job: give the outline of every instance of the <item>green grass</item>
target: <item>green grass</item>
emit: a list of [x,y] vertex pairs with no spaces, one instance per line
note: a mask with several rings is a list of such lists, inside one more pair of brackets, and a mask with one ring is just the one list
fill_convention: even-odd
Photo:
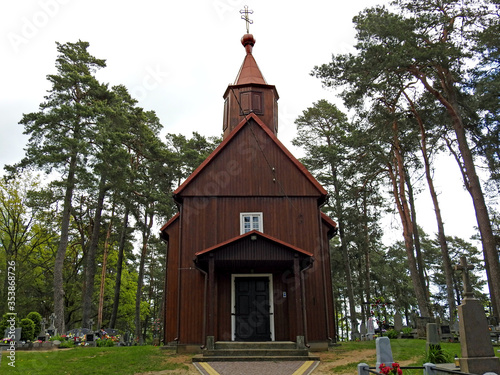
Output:
[[[411,360],[412,362],[405,366],[422,366],[426,355],[426,341],[418,339],[395,339],[390,341],[394,361],[399,362]],[[357,350],[375,349],[375,341],[350,342],[343,342],[340,346],[330,350],[339,355],[350,351]],[[373,355],[374,357],[362,358],[348,364],[331,368],[331,373],[349,372],[356,373],[358,363],[364,362],[371,366],[375,366],[377,356]],[[461,355],[460,347],[460,343],[448,343],[442,342],[441,346],[443,350],[451,354],[452,357]],[[421,374],[423,370],[404,370],[404,375],[412,375]]]
[[16,351],[15,360],[15,369],[7,364],[10,362],[5,351],[0,365],[0,373],[33,375],[74,374],[80,375],[103,374],[121,374],[125,375],[153,371],[187,369],[186,365],[179,363],[175,363],[172,359],[174,355],[171,351],[162,350],[157,347],[149,346],[135,346],[131,347],[90,347],[56,350],[42,352],[32,351]]

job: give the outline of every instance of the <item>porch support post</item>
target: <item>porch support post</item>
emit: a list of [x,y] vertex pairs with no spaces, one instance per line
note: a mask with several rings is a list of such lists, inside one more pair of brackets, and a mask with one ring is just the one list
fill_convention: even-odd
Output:
[[295,295],[297,299],[295,304],[296,310],[296,322],[297,336],[304,336],[303,327],[302,305],[303,303],[302,298],[302,294],[300,278],[300,269],[299,258],[297,254],[295,254],[294,259],[294,283]]
[[214,257],[212,253],[209,256],[208,281],[208,292],[209,296],[208,301],[208,331],[207,336],[215,336],[215,306],[216,302],[215,297],[215,274]]

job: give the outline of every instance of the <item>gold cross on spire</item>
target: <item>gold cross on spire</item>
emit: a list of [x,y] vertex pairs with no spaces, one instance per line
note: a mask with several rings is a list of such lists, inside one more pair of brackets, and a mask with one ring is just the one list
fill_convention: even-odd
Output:
[[250,20],[249,18],[249,14],[253,14],[253,10],[249,10],[247,5],[245,5],[244,8],[244,10],[240,10],[240,14],[242,14],[241,19],[244,19],[246,22],[246,26],[247,34],[249,34],[249,25],[252,24],[253,24],[253,20]]

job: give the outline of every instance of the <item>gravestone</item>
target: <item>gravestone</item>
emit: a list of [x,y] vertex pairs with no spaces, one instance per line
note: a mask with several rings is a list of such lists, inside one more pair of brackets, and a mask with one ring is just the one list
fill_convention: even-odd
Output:
[[426,327],[427,335],[426,346],[427,352],[433,346],[441,345],[440,344],[440,339],[438,329],[438,325],[435,323],[428,323]]
[[372,341],[375,334],[374,322],[374,318],[372,317],[371,316],[368,320],[367,333],[367,339]]
[[495,356],[490,338],[487,319],[484,312],[484,308],[478,299],[474,298],[473,292],[471,287],[468,272],[474,267],[467,264],[466,257],[462,255],[460,265],[455,265],[455,270],[462,270],[464,290],[462,304],[458,306],[459,326],[462,358],[459,359],[460,367],[460,372],[465,372],[479,374],[483,374],[487,372],[495,372],[500,375],[500,359]]
[[351,322],[351,340],[356,341],[354,340],[358,340],[362,337],[361,336],[358,330],[358,323],[356,319],[353,319]]
[[398,312],[396,312],[394,316],[394,329],[400,334],[403,328],[403,324],[402,315]]
[[22,329],[20,328],[15,328],[14,331],[11,331],[10,328],[6,328],[8,329],[5,329],[4,336],[6,338],[12,338],[12,336],[14,336],[13,341],[14,341],[18,344],[20,343],[21,339],[21,333]]
[[85,335],[86,339],[85,338],[86,343],[90,345],[91,346],[96,346],[96,337],[95,333],[91,332],[90,332]]
[[376,339],[376,356],[377,360],[376,365],[376,369],[377,371],[382,363],[392,365],[393,361],[392,350],[391,351],[390,339],[387,337],[380,337]]
[[132,344],[132,335],[128,330],[126,333],[125,331],[124,337],[124,341],[126,346],[131,346]]
[[45,326],[47,322],[46,322],[45,318],[43,318],[40,323],[41,323],[41,329],[37,336],[37,339],[43,342],[47,341],[46,340],[46,333]]
[[360,325],[360,330],[361,340],[366,340],[367,331],[365,322],[363,321]]
[[55,313],[52,313],[49,318],[50,318],[50,325],[48,329],[47,328],[47,333],[51,336],[56,336],[57,334],[57,330],[55,327],[55,321],[56,317]]

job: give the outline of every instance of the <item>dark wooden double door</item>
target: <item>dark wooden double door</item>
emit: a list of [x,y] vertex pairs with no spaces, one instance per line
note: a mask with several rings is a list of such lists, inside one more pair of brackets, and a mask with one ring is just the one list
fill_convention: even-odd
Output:
[[271,341],[271,334],[270,321],[271,317],[270,310],[270,302],[269,277],[235,277],[235,341]]

